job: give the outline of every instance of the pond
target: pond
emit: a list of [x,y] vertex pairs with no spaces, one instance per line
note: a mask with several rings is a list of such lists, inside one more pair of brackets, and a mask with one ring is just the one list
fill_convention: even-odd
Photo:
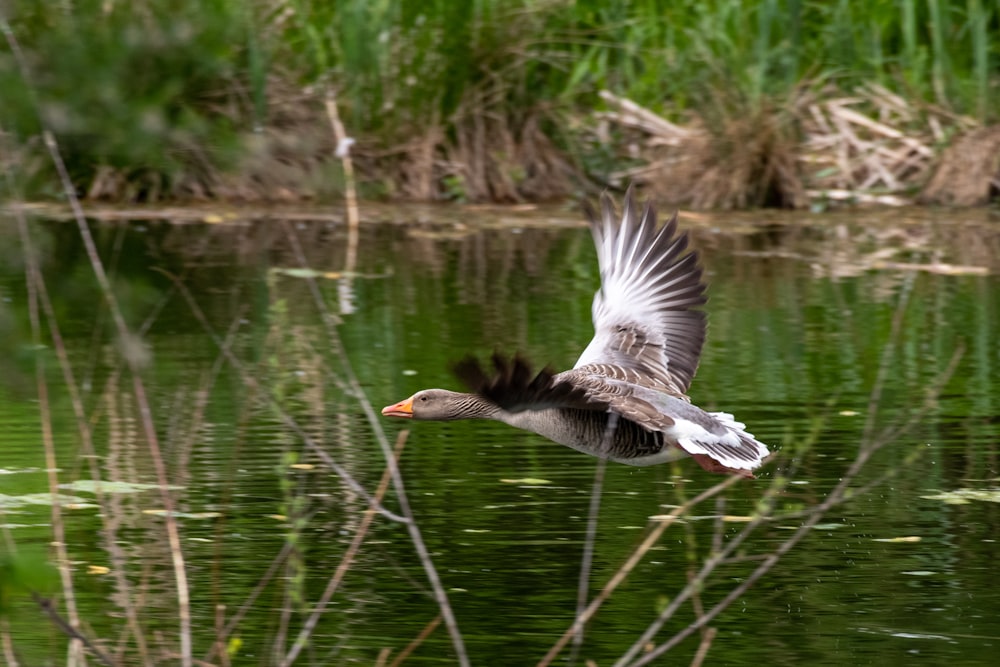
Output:
[[[339,216],[321,212],[234,214],[192,211],[162,219],[112,211],[88,225],[130,335],[123,338],[103,297],[76,223],[36,214],[25,224],[37,262],[31,262],[14,213],[3,214],[0,286],[0,420],[5,424],[0,479],[4,656],[27,665],[64,664],[69,640],[38,602],[47,600],[116,665],[177,662],[188,635],[194,657],[215,664],[282,664],[304,630],[309,639],[294,664],[457,664],[456,649],[416,542],[424,543],[471,665],[536,665],[574,623],[584,552],[592,555],[585,597],[592,601],[634,553],[637,561],[555,662],[632,664],[700,619],[705,626],[680,637],[655,664],[894,664],[991,665],[1000,644],[1000,587],[995,585],[1000,513],[1000,219],[988,211],[859,211],[819,216],[774,213],[682,214],[709,281],[709,337],[690,393],[696,405],[732,413],[777,453],[754,480],[727,481],[686,460],[642,469],[609,463],[597,493],[598,460],[494,422],[404,423],[379,417],[377,409],[427,387],[460,388],[448,368],[464,355],[520,351],[537,364],[569,369],[591,337],[590,305],[598,280],[594,244],[576,208],[368,207],[354,256]],[[384,447],[402,445],[398,466],[419,541],[407,525],[374,512],[345,475],[374,495],[387,467]],[[389,483],[382,503],[391,515],[405,514],[398,487]],[[190,596],[190,632],[177,582],[181,572]],[[642,636],[664,611],[672,612],[650,640]],[[61,578],[38,561],[67,563]],[[32,337],[32,300],[37,300],[38,340]]]

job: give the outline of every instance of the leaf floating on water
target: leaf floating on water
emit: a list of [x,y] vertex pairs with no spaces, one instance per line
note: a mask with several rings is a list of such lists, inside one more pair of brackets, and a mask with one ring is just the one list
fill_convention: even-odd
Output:
[[[174,511],[169,514],[176,518],[201,519],[208,519],[222,517],[221,513],[212,511],[206,512],[197,512],[193,513],[177,511]],[[164,517],[169,513],[164,509],[145,509],[142,513],[147,515]]]
[[[161,487],[157,484],[133,483],[121,481],[103,481],[84,479],[60,485],[60,488],[77,492],[118,494],[135,493],[152,490],[157,490]],[[183,490],[184,486],[174,485],[167,485],[167,490]]]
[[901,573],[905,575],[918,576],[931,576],[937,573],[932,571],[916,570],[918,571],[905,571]]
[[510,484],[540,485],[552,484],[552,481],[538,478],[528,478],[514,479],[501,479],[500,482]]
[[313,464],[303,463],[296,463],[288,466],[293,469],[300,470],[313,470],[317,467]]
[[463,532],[469,533],[473,533],[477,534],[482,533],[487,533],[492,532],[491,530],[487,529],[474,529],[468,528],[463,530]]
[[908,632],[889,632],[890,636],[907,639],[933,639],[954,642],[954,641],[951,637],[944,635]]
[[847,416],[845,417],[857,416],[860,414],[858,411],[852,410],[843,410],[839,412],[840,417],[841,416]]
[[110,573],[110,568],[103,566],[90,564],[87,568],[87,573],[91,575],[104,575]]
[[[745,523],[753,521],[755,517],[743,515],[719,515],[714,514],[710,515],[688,515],[683,517],[683,520],[688,521],[715,520],[722,520],[723,522],[738,523]],[[677,518],[669,514],[664,514],[660,515],[652,515],[647,518],[652,521],[663,521],[675,519]]]
[[948,504],[956,505],[967,504],[974,500],[985,502],[1000,502],[1000,489],[979,489],[961,488],[950,491],[942,492],[937,494],[920,496],[921,498],[931,500],[938,500]]
[[922,537],[918,536],[899,536],[901,537],[887,538],[874,538],[873,541],[887,543],[913,543],[922,541]]
[[50,506],[55,502],[61,507],[71,506],[75,509],[94,507],[87,499],[77,496],[59,495],[54,498],[51,493],[30,493],[32,494],[12,495],[0,494],[0,508],[7,510],[16,509],[31,505]]
[[285,521],[287,520],[287,516],[280,514],[271,514],[269,515],[265,515],[267,519],[268,518],[274,519],[280,521]]
[[295,278],[313,279],[317,278],[330,279],[339,279],[343,277],[343,273],[339,272],[326,271],[322,271],[306,268],[271,268],[272,272]]

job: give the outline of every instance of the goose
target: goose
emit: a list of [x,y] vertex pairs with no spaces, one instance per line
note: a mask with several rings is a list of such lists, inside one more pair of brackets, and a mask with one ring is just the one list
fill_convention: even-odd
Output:
[[686,393],[696,372],[706,333],[706,314],[699,308],[707,302],[697,251],[688,251],[688,233],[679,233],[676,212],[659,228],[653,204],[648,201],[639,215],[631,186],[625,194],[622,216],[618,216],[609,194],[601,195],[601,215],[584,206],[597,250],[601,284],[591,305],[595,334],[572,369],[558,373],[548,366],[535,374],[529,362],[519,354],[509,358],[495,352],[487,369],[473,355],[460,360],[451,370],[470,391],[462,393],[443,389],[425,389],[380,411],[384,416],[420,420],[492,419],[535,433],[581,452],[631,466],[648,466],[690,457],[706,471],[751,477],[769,454],[768,447],[754,438],[730,413],[705,411],[691,403]]

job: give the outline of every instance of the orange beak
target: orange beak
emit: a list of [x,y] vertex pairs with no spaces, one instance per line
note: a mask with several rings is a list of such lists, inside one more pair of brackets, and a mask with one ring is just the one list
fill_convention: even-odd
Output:
[[404,418],[413,418],[413,400],[412,397],[386,407],[382,409],[381,414],[384,416],[388,416]]

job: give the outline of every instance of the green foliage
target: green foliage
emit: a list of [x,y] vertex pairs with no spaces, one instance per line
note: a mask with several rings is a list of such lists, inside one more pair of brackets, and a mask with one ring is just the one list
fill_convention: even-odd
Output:
[[452,118],[468,100],[488,94],[490,103],[499,104],[504,113],[516,112],[515,103],[536,104],[550,96],[554,70],[545,59],[546,22],[552,18],[552,10],[529,0],[501,3],[491,1],[415,3],[356,0],[335,3],[299,0],[293,3],[295,20],[286,22],[281,42],[290,49],[307,79],[334,82],[347,102],[347,115],[353,128],[386,132],[425,126],[431,121]]
[[0,553],[0,617],[11,613],[14,600],[36,593],[44,595],[56,588],[58,584],[58,574],[47,560],[44,553],[33,549],[23,549],[16,553]]
[[147,191],[169,190],[181,175],[226,163],[232,152],[236,126],[232,90],[235,77],[242,68],[243,5],[229,0],[127,3],[86,0],[72,3],[15,2],[10,25],[25,54],[29,80],[25,79],[7,52],[0,61],[0,88],[7,93],[0,109],[0,124],[25,139],[40,134],[40,117],[59,139],[74,183],[88,188],[103,168],[123,173],[130,179],[145,179]]
[[[240,156],[239,132],[265,124],[270,104],[268,81],[334,87],[350,133],[403,154],[408,144],[441,130],[443,143],[460,143],[466,122],[491,135],[508,126],[514,136],[527,119],[540,117],[546,135],[585,164],[603,162],[570,129],[564,118],[602,105],[595,93],[605,88],[670,116],[693,112],[741,118],[780,107],[794,90],[833,81],[845,92],[874,81],[905,96],[995,122],[999,15],[998,5],[982,0],[871,0],[862,4],[845,0],[637,0],[630,2],[527,0],[400,2],[396,0],[290,0],[286,2],[222,0],[149,0],[137,3],[90,0],[54,4],[15,0],[9,13],[12,30],[27,55],[31,81],[25,83],[7,50],[0,51],[0,126],[40,153],[38,110],[62,143],[74,181],[81,190],[145,199],[176,191],[182,177],[205,183]],[[132,185],[123,193],[104,183],[109,172]],[[502,173],[509,161],[501,154],[493,159]]]
[[534,0],[420,3],[296,0],[295,22],[288,22],[281,41],[295,53],[307,79],[333,81],[348,101],[350,126],[389,138],[456,117],[470,103],[480,103],[496,113],[515,117],[526,109],[553,106],[563,110],[598,106],[595,93],[604,87],[654,109],[711,111],[727,100],[736,115],[760,107],[764,99],[785,99],[796,87],[834,79],[844,90],[875,81],[913,97],[988,119],[996,82],[998,16],[983,0],[927,1],[875,0],[865,3],[794,0],[713,0],[706,2],[662,0],[611,3],[589,0],[571,3]]

